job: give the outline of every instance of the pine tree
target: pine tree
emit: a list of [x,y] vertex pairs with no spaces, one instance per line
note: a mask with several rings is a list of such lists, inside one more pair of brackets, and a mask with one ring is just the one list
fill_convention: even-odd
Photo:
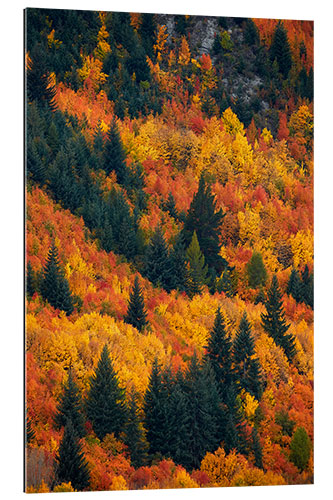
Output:
[[137,402],[138,395],[133,391],[130,395],[128,410],[128,418],[124,429],[125,436],[124,441],[130,451],[131,463],[136,469],[146,464],[148,444],[146,440],[144,431],[140,417]]
[[30,261],[29,261],[27,265],[26,278],[26,292],[27,298],[31,298],[36,291],[36,276],[34,271],[32,268]]
[[301,300],[301,280],[298,271],[294,268],[293,268],[290,275],[288,282],[286,293],[291,296],[297,301],[295,302],[300,302]]
[[68,316],[72,313],[74,308],[73,303],[73,299],[70,291],[69,286],[59,262],[57,249],[53,241],[49,251],[46,263],[43,270],[43,276],[40,288],[41,293],[44,299],[48,301],[54,308],[65,311]]
[[222,270],[226,267],[227,263],[220,255],[221,245],[219,238],[221,224],[225,215],[221,209],[217,210],[215,198],[211,191],[211,187],[206,182],[203,174],[200,178],[198,190],[194,196],[184,222],[183,231],[185,246],[189,246],[194,232],[196,232],[200,248],[205,258],[208,269],[214,268],[217,275],[221,274]]
[[254,357],[254,340],[252,336],[250,324],[249,324],[246,313],[244,313],[233,343],[233,355],[235,379],[240,388],[245,390],[253,395],[256,399],[260,399],[262,392],[262,387],[261,370],[258,359]]
[[230,386],[226,398],[225,418],[226,422],[222,437],[223,437],[224,448],[227,454],[228,453],[235,448],[240,454],[246,454],[248,450],[248,442],[245,429],[245,423],[242,419],[240,408],[240,401],[235,381]]
[[147,432],[147,439],[149,443],[149,453],[152,455],[163,453],[166,443],[167,422],[166,421],[166,394],[162,382],[162,378],[161,369],[156,358],[153,363],[152,369],[144,399],[144,426]]
[[235,271],[235,268],[228,265],[223,272],[221,277],[217,280],[216,288],[219,293],[223,292],[229,297],[233,297],[235,294],[237,290],[237,281],[238,283],[237,275]]
[[253,426],[252,433],[252,449],[254,456],[254,465],[259,468],[263,469],[262,454],[262,449],[259,438],[257,428]]
[[170,192],[169,192],[167,200],[163,203],[163,207],[170,215],[172,217],[176,220],[178,220],[179,215],[178,211],[176,207],[175,200],[173,194]]
[[246,22],[244,32],[244,40],[247,45],[259,45],[260,40],[259,33],[258,29],[252,19],[248,18],[250,19],[246,19]]
[[171,289],[177,289],[181,291],[185,291],[187,286],[188,280],[188,272],[186,262],[186,255],[184,242],[182,233],[180,232],[176,237],[174,244],[170,251],[169,260],[171,268]]
[[63,426],[65,426],[68,420],[72,422],[73,429],[79,438],[83,437],[85,434],[85,420],[83,414],[83,407],[82,400],[79,388],[73,377],[72,369],[70,367],[67,380],[63,387],[63,392],[61,396],[57,407],[57,411],[54,418],[55,424],[58,429]]
[[118,378],[113,368],[110,357],[109,350],[106,344],[105,344],[101,353],[100,359],[90,382],[90,387],[86,403],[86,409],[87,417],[91,422],[94,430],[98,438],[102,440],[106,434],[114,433],[117,437],[123,429],[126,421],[126,416],[125,397],[124,390],[120,388]]
[[134,281],[134,285],[130,295],[130,298],[128,304],[128,308],[126,316],[124,317],[124,321],[132,325],[140,331],[148,324],[147,317],[147,313],[145,309],[144,300],[142,290],[139,284],[138,276],[136,276]]
[[276,26],[274,31],[272,43],[270,49],[270,55],[271,61],[276,60],[278,65],[279,71],[285,79],[287,77],[292,65],[292,60],[291,51],[286,30],[284,26],[283,22],[279,21]]
[[301,301],[313,308],[313,275],[310,275],[308,265],[306,265],[302,273],[301,279],[300,290],[299,295],[300,293],[300,301]]
[[233,381],[232,358],[232,343],[226,333],[224,320],[220,308],[217,308],[213,329],[211,330],[210,335],[206,349],[206,359],[208,359],[214,372],[218,388],[222,401],[226,401],[226,396]]
[[158,225],[153,234],[146,250],[145,258],[144,271],[145,276],[151,281],[153,285],[164,287],[168,292],[171,288],[172,280],[172,265],[170,261],[168,249],[161,226]]
[[124,149],[121,140],[120,135],[117,124],[114,117],[106,136],[104,151],[104,170],[108,176],[114,170],[117,176],[117,180],[120,184],[124,184],[126,182],[127,174],[126,157]]
[[88,466],[87,462],[85,458],[77,435],[70,420],[68,420],[65,427],[63,436],[56,459],[56,479],[58,484],[65,482],[71,482],[73,488],[79,491],[86,490],[89,486],[90,478]]
[[30,56],[30,62],[27,69],[27,96],[30,101],[36,100],[41,105],[47,105],[54,112],[57,106],[55,102],[56,90],[55,86],[51,82],[50,76],[47,67],[46,54],[47,52],[42,45],[38,43],[32,48]]
[[247,265],[248,283],[251,288],[256,288],[260,286],[264,286],[266,282],[267,278],[267,272],[263,262],[262,255],[258,252],[254,251],[250,260]]
[[295,339],[293,335],[287,333],[289,326],[286,322],[282,301],[282,296],[278,284],[276,275],[274,275],[272,281],[271,286],[268,292],[265,305],[266,309],[266,313],[261,314],[262,325],[264,329],[273,339],[275,343],[283,349],[289,361],[292,360],[296,353]]
[[30,418],[27,415],[26,418],[25,435],[26,443],[25,443],[26,445],[32,442],[36,435],[32,427]]
[[205,263],[205,258],[201,251],[198,240],[197,236],[196,231],[194,231],[191,242],[189,246],[186,251],[186,255],[188,263],[188,273],[187,290],[190,297],[192,297],[196,294],[201,294],[204,285],[207,285],[209,280],[207,274],[208,276],[208,267]]

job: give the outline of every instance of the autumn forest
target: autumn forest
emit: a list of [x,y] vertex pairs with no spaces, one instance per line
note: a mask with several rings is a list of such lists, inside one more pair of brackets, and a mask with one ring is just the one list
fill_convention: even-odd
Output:
[[25,230],[26,240],[25,273],[26,296],[25,309],[25,490],[29,493],[304,484],[313,484],[313,22],[305,21],[40,9],[25,10]]

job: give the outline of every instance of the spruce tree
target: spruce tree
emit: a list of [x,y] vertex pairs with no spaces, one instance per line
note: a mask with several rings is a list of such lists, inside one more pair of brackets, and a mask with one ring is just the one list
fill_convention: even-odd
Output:
[[256,288],[265,285],[267,278],[267,272],[263,262],[262,255],[258,252],[254,251],[250,260],[247,265],[248,283],[251,288]]
[[309,269],[307,264],[303,271],[301,276],[300,293],[300,301],[301,301],[313,308],[313,275],[309,273]]
[[262,454],[262,447],[259,439],[258,432],[256,427],[253,427],[252,432],[252,449],[254,456],[254,465],[259,468],[263,469]]
[[254,358],[254,340],[252,336],[250,324],[249,324],[246,313],[244,313],[233,343],[233,356],[235,379],[240,389],[243,389],[252,394],[256,399],[260,399],[262,392],[262,387],[261,370],[259,362],[257,358]]
[[32,268],[30,261],[29,261],[27,265],[26,278],[26,294],[29,299],[32,297],[36,290],[36,276],[34,271]]
[[126,421],[126,416],[125,395],[124,390],[120,388],[118,378],[114,370],[111,362],[109,350],[106,343],[102,350],[101,355],[94,373],[90,382],[90,386],[86,403],[86,411],[87,417],[91,422],[94,430],[98,438],[102,440],[106,434],[114,433],[116,437],[122,432]]
[[219,293],[223,292],[229,297],[233,297],[237,290],[237,281],[238,283],[237,275],[235,271],[235,268],[228,265],[223,272],[221,276],[217,281],[216,288]]
[[158,363],[157,359],[155,359],[152,366],[152,369],[144,399],[144,426],[147,432],[146,436],[149,443],[149,451],[150,455],[163,454],[166,444],[167,421],[166,420],[166,403],[167,397],[162,382],[162,378],[161,369]]
[[34,100],[43,106],[46,105],[54,112],[57,106],[55,102],[56,90],[55,86],[51,82],[50,75],[47,68],[46,51],[42,44],[36,43],[32,49],[30,55],[30,61],[27,68],[27,95],[29,102]]
[[186,255],[188,263],[188,271],[187,290],[190,297],[192,297],[196,294],[201,294],[204,285],[207,285],[209,280],[208,277],[208,267],[205,263],[205,258],[201,251],[198,240],[197,235],[195,230],[194,232],[190,244],[186,251]]
[[293,335],[287,333],[290,325],[286,322],[285,314],[282,302],[282,296],[278,284],[276,275],[274,275],[272,281],[270,289],[268,290],[267,299],[265,304],[266,312],[261,314],[262,325],[264,329],[273,339],[275,343],[283,349],[290,363],[296,353],[295,339]]
[[171,289],[177,289],[181,291],[185,291],[187,286],[188,280],[188,273],[186,261],[186,255],[184,242],[182,233],[180,232],[176,237],[174,244],[170,251],[169,260],[171,268]]
[[140,417],[137,403],[138,395],[133,391],[130,395],[128,407],[128,416],[124,431],[125,436],[124,441],[128,448],[130,453],[131,463],[136,469],[146,464],[148,444],[145,437],[145,434]]
[[290,445],[290,459],[293,464],[302,472],[306,469],[310,456],[312,445],[309,437],[304,427],[298,427],[295,432],[291,440]]
[[27,416],[26,416],[25,435],[26,445],[32,442],[36,435],[32,427],[30,418]]
[[173,194],[170,192],[169,192],[167,200],[163,203],[163,208],[176,220],[178,220],[179,215],[178,211],[176,207],[175,200]]
[[73,429],[79,438],[83,437],[85,434],[85,420],[83,414],[83,407],[82,400],[79,388],[73,377],[72,369],[70,367],[67,380],[63,387],[63,391],[57,406],[57,411],[54,418],[55,424],[58,429],[63,426],[65,426],[68,420],[72,422]]
[[154,286],[160,286],[164,288],[168,291],[171,289],[172,279],[172,265],[170,261],[168,249],[161,226],[159,224],[154,232],[148,245],[145,253],[144,274],[151,282]]
[[279,21],[276,26],[274,31],[272,43],[270,49],[270,55],[271,61],[276,60],[278,65],[279,71],[285,79],[287,77],[292,65],[292,59],[290,46],[286,29],[285,28],[283,22]]
[[121,140],[117,124],[114,117],[106,136],[104,150],[104,170],[108,176],[114,170],[117,176],[117,181],[122,185],[126,180],[127,174],[126,157],[124,149]]
[[86,459],[85,459],[79,439],[73,427],[71,420],[68,420],[64,429],[63,437],[59,447],[59,450],[56,456],[56,480],[58,484],[65,482],[71,482],[73,488],[78,491],[86,490],[89,486],[90,478],[88,466]]
[[226,419],[225,428],[222,436],[223,440],[224,448],[227,454],[232,450],[235,449],[242,454],[246,454],[248,449],[248,443],[245,428],[245,423],[242,419],[240,408],[240,401],[235,381],[230,386],[226,397],[225,418]]
[[300,302],[301,300],[301,280],[298,271],[294,268],[293,267],[289,278],[286,292],[287,294],[292,296],[296,301],[296,302]]
[[50,248],[45,266],[43,270],[43,275],[40,287],[41,293],[44,299],[48,301],[54,308],[65,311],[68,316],[72,313],[74,308],[73,303],[73,299],[70,291],[69,286],[59,262],[58,251],[54,242],[53,242]]
[[128,308],[126,316],[124,317],[124,321],[132,325],[140,331],[148,324],[147,317],[147,313],[145,309],[143,293],[141,288],[139,282],[138,276],[136,276],[134,281],[134,285],[130,295],[130,298],[128,304]]
[[217,308],[213,329],[211,330],[206,350],[206,359],[208,359],[214,372],[219,392],[222,400],[226,402],[226,396],[233,381],[232,358],[232,343],[227,334],[225,328],[225,323],[220,308]]
[[221,245],[219,237],[221,224],[225,215],[221,209],[217,209],[214,195],[212,194],[210,185],[206,183],[204,175],[201,175],[198,190],[194,196],[184,222],[183,232],[185,245],[189,247],[194,231],[196,232],[200,248],[205,258],[205,261],[209,269],[214,268],[217,275],[221,274],[222,270],[226,267],[227,263],[220,255]]

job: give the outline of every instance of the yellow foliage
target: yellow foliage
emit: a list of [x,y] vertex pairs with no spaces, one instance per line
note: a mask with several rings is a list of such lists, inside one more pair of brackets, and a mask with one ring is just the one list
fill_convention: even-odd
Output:
[[122,475],[121,475],[114,477],[112,480],[111,487],[110,489],[114,491],[119,490],[127,490],[129,489],[127,485],[127,483],[125,479]]
[[241,123],[236,114],[232,111],[230,107],[223,112],[222,119],[226,132],[231,135],[235,135],[238,133],[242,135],[246,134],[245,133],[244,129],[244,125]]
[[237,131],[235,137],[235,138],[227,150],[227,156],[234,166],[237,172],[244,172],[250,174],[251,177],[253,177],[253,173],[251,172],[251,168],[253,160],[253,153],[251,145],[248,142],[246,136],[243,135],[243,133]]
[[277,346],[272,338],[265,333],[262,333],[255,345],[255,353],[259,360],[261,366],[266,377],[268,376],[272,376],[274,382],[277,383],[281,380],[287,380],[289,366],[288,361],[281,347]]
[[192,479],[185,469],[180,469],[176,474],[172,481],[171,486],[173,488],[198,488],[199,486],[196,481]]
[[273,137],[270,131],[265,127],[262,131],[261,136],[263,139],[265,143],[269,145],[273,140]]
[[254,418],[257,407],[258,408],[259,404],[255,397],[250,394],[243,389],[241,394],[242,406],[243,411],[248,421],[248,422],[252,422]]
[[297,268],[305,265],[312,262],[313,258],[313,246],[314,242],[313,240],[314,236],[312,231],[310,229],[298,231],[296,235],[292,235],[290,238],[290,243],[292,250],[294,263],[294,267]]
[[71,482],[66,483],[64,482],[54,487],[53,492],[75,492],[74,488],[72,487]]
[[191,55],[188,43],[185,36],[183,36],[181,41],[181,45],[178,58],[178,63],[181,65],[187,65],[190,63],[191,59]]
[[165,50],[165,45],[168,38],[167,27],[166,25],[158,25],[158,30],[156,42],[153,47],[156,54],[157,60],[157,61],[161,62],[163,53]]
[[253,209],[248,205],[247,205],[244,212],[238,212],[238,219],[240,228],[239,231],[239,236],[242,242],[244,243],[248,242],[252,245],[259,240],[260,234],[260,221],[261,223],[260,215],[257,210]]
[[50,491],[46,483],[42,480],[40,485],[36,487],[30,486],[29,485],[26,489],[26,493],[49,493]]
[[205,472],[206,472],[214,486],[230,486],[235,475],[241,473],[248,464],[247,460],[242,455],[238,455],[234,450],[227,455],[222,447],[221,447],[213,453],[207,453],[201,463],[200,469]]
[[292,135],[300,135],[306,138],[312,137],[314,124],[313,123],[313,115],[310,111],[308,105],[301,105],[298,110],[295,111],[291,116],[288,124]]
[[98,44],[94,52],[95,56],[102,61],[103,61],[106,55],[110,52],[111,52],[111,48],[107,41],[109,34],[106,29],[105,25],[103,24],[99,31],[98,36]]
[[72,253],[69,257],[67,263],[65,267],[65,275],[69,282],[71,290],[74,294],[84,297],[87,292],[88,288],[91,283],[91,281],[95,279],[95,275],[94,270],[92,265],[88,263],[82,258],[80,250],[76,244],[74,239],[73,241],[73,245],[76,253]]
[[275,485],[282,485],[286,484],[286,483],[283,477],[270,471],[266,473],[262,470],[257,468],[246,468],[245,470],[235,475],[232,482],[232,486],[252,486]]
[[90,77],[94,90],[98,90],[99,86],[105,82],[108,76],[108,75],[102,72],[103,63],[101,60],[88,55],[84,58],[83,67],[77,70],[80,79],[84,82]]

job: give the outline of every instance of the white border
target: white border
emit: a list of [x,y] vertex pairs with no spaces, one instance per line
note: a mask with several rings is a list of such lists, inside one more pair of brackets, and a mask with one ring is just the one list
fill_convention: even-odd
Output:
[[170,0],[164,4],[146,0],[116,2],[103,0],[50,0],[25,2],[6,2],[2,8],[0,20],[1,46],[1,153],[2,187],[0,199],[1,233],[1,319],[2,353],[0,365],[1,396],[1,492],[5,498],[23,498],[23,476],[22,466],[23,446],[23,339],[22,335],[23,319],[23,182],[22,167],[23,149],[22,145],[23,73],[23,8],[28,7],[37,7],[132,11],[188,14],[299,19],[315,20],[315,195],[315,242],[316,340],[315,357],[316,361],[315,380],[315,445],[316,465],[314,486],[300,486],[218,489],[83,493],[77,493],[75,497],[126,499],[201,499],[209,496],[212,500],[219,498],[234,499],[289,498],[301,496],[303,500],[328,498],[331,490],[332,436],[331,424],[332,418],[331,404],[332,388],[330,373],[333,352],[332,345],[332,320],[330,302],[332,291],[331,267],[332,257],[331,191],[332,187],[332,124],[333,116],[331,112],[332,74],[332,18],[327,1],[283,0],[272,2],[265,0],[239,0],[235,2],[219,2],[215,0]]

